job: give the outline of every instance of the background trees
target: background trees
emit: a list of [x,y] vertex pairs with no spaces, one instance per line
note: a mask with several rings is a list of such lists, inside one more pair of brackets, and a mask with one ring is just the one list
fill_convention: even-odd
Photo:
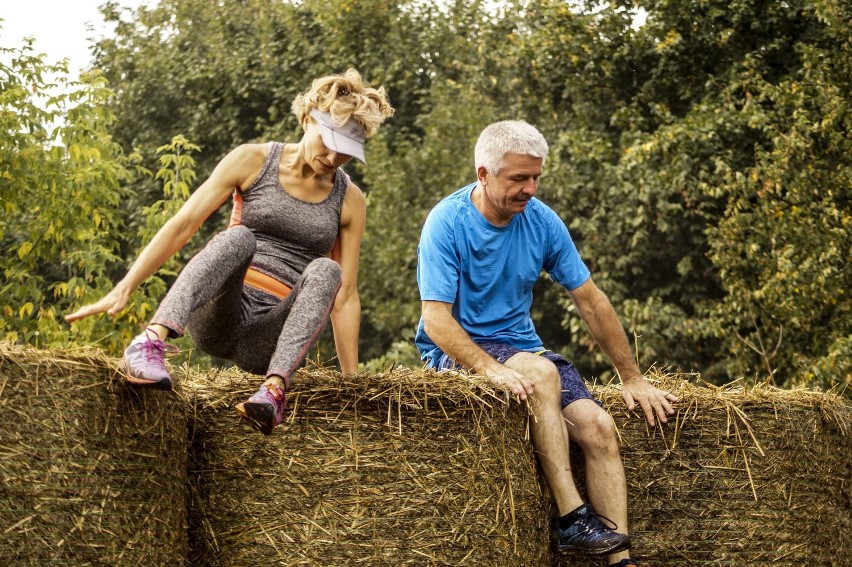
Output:
[[[113,117],[106,104],[109,93],[105,80],[94,73],[73,82],[68,81],[65,65],[46,65],[28,43],[18,49],[3,49],[11,64],[0,66],[0,125],[0,201],[3,213],[0,228],[2,282],[0,286],[0,338],[42,346],[68,337],[68,329],[60,323],[59,315],[74,303],[91,298],[109,285],[109,268],[121,261],[119,254],[122,227],[121,202],[126,192],[121,186],[134,175],[130,156],[125,156],[107,132]],[[100,339],[106,325],[95,321],[79,328],[80,337],[88,342]],[[51,74],[68,87],[66,94],[38,97],[53,87]],[[128,321],[144,315],[146,308],[139,303],[128,310]]]
[[[12,339],[36,341],[28,302],[54,340],[70,339],[56,315],[70,303],[98,293],[122,272],[165,205],[145,209],[163,198],[163,182],[147,171],[190,171],[203,178],[227,150],[240,142],[299,137],[289,102],[313,77],[352,66],[388,89],[397,112],[368,147],[369,166],[348,168],[367,193],[369,218],[362,258],[363,358],[378,366],[393,360],[416,365],[410,340],[420,311],[414,276],[418,233],[428,211],[444,195],[473,179],[472,146],[482,126],[499,118],[523,118],[540,127],[552,145],[539,196],[562,214],[598,282],[610,295],[630,335],[636,333],[640,361],[697,370],[718,383],[732,378],[828,386],[851,380],[850,238],[850,7],[837,0],[743,2],[655,0],[610,3],[427,1],[344,0],[330,8],[327,2],[163,0],[156,6],[125,14],[109,3],[103,9],[117,31],[94,46],[95,62],[103,77],[82,78],[77,112],[55,148],[39,125],[52,119],[28,107],[25,83],[41,89],[22,60],[3,78],[3,243],[17,252],[4,266],[4,332]],[[544,340],[578,362],[585,374],[607,378],[609,368],[585,332],[564,291],[541,280],[534,315]],[[89,323],[88,340],[128,329],[153,308],[157,293],[130,309],[124,326],[111,321]],[[173,265],[175,271],[208,234],[223,227],[224,210]],[[73,207],[49,207],[58,195],[73,195]],[[41,188],[27,193],[41,208],[20,207],[27,187]],[[171,281],[168,270],[151,284],[158,292]],[[48,259],[62,253],[61,277]],[[319,355],[331,352],[326,336]],[[196,160],[178,167],[177,156]]]

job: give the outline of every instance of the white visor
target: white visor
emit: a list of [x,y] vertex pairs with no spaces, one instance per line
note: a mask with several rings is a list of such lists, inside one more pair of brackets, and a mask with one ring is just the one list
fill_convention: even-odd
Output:
[[321,135],[324,145],[333,151],[354,157],[366,164],[363,144],[366,138],[363,128],[351,117],[343,126],[334,126],[330,113],[315,108],[309,115],[321,125]]

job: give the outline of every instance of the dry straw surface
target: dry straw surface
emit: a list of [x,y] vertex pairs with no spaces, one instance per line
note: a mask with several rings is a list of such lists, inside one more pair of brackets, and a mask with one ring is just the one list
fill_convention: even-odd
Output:
[[40,351],[0,343],[0,566],[53,565],[71,566],[104,565],[186,565],[187,549],[186,464],[187,460],[185,403],[173,392],[137,391],[123,384],[115,362],[94,350]]
[[[852,557],[852,408],[837,395],[802,390],[782,390],[765,386],[755,387],[696,385],[685,378],[695,378],[652,369],[649,376],[663,388],[674,391],[680,398],[678,415],[667,425],[649,428],[644,420],[627,414],[618,388],[598,386],[591,388],[616,420],[628,483],[629,509],[635,556],[649,566],[684,565],[803,565],[848,566]],[[603,564],[599,561],[570,559],[554,553],[551,565],[592,567]],[[581,455],[572,455],[577,480],[582,483],[584,468]]]
[[[600,566],[604,560],[561,556],[548,545],[552,507],[528,438],[528,408],[508,399],[480,377],[394,367],[383,374],[345,377],[312,363],[295,376],[284,424],[267,438],[240,421],[232,407],[253,392],[262,379],[234,370],[202,372],[177,369],[178,391],[162,392],[133,388],[123,383],[116,361],[95,350],[41,351],[0,344],[0,565],[197,565],[201,566],[346,565]],[[627,476],[634,554],[645,567],[673,565],[848,565],[852,550],[852,408],[839,395],[756,387],[696,385],[700,378],[651,369],[649,379],[680,396],[677,416],[666,425],[650,429],[639,415],[626,413],[618,386],[591,386],[615,420]],[[578,450],[571,451],[575,475],[583,490],[584,460]]]
[[534,454],[526,437],[526,410],[478,378],[396,368],[382,374],[341,377],[338,373],[315,367],[300,371],[294,379],[284,424],[266,438],[238,420],[232,406],[255,391],[261,380],[231,370],[190,377],[186,385],[194,421],[190,470],[193,499],[191,538],[194,565],[545,565],[548,560],[547,505],[538,480]]

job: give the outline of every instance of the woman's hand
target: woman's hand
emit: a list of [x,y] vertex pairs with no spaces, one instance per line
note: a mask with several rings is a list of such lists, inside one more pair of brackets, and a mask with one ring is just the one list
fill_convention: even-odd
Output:
[[126,307],[129,299],[129,294],[123,291],[117,286],[95,303],[84,306],[72,313],[65,316],[65,320],[70,323],[92,315],[105,312],[110,316],[115,317]]

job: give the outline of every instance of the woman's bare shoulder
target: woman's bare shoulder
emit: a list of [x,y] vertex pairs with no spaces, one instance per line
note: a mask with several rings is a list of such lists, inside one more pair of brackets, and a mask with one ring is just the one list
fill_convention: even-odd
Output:
[[233,156],[240,161],[258,162],[257,161],[263,162],[268,154],[269,150],[269,143],[243,143],[234,148],[230,153]]
[[250,185],[260,172],[268,154],[268,144],[244,143],[234,148],[223,158],[217,167],[229,178],[229,182],[244,189]]

